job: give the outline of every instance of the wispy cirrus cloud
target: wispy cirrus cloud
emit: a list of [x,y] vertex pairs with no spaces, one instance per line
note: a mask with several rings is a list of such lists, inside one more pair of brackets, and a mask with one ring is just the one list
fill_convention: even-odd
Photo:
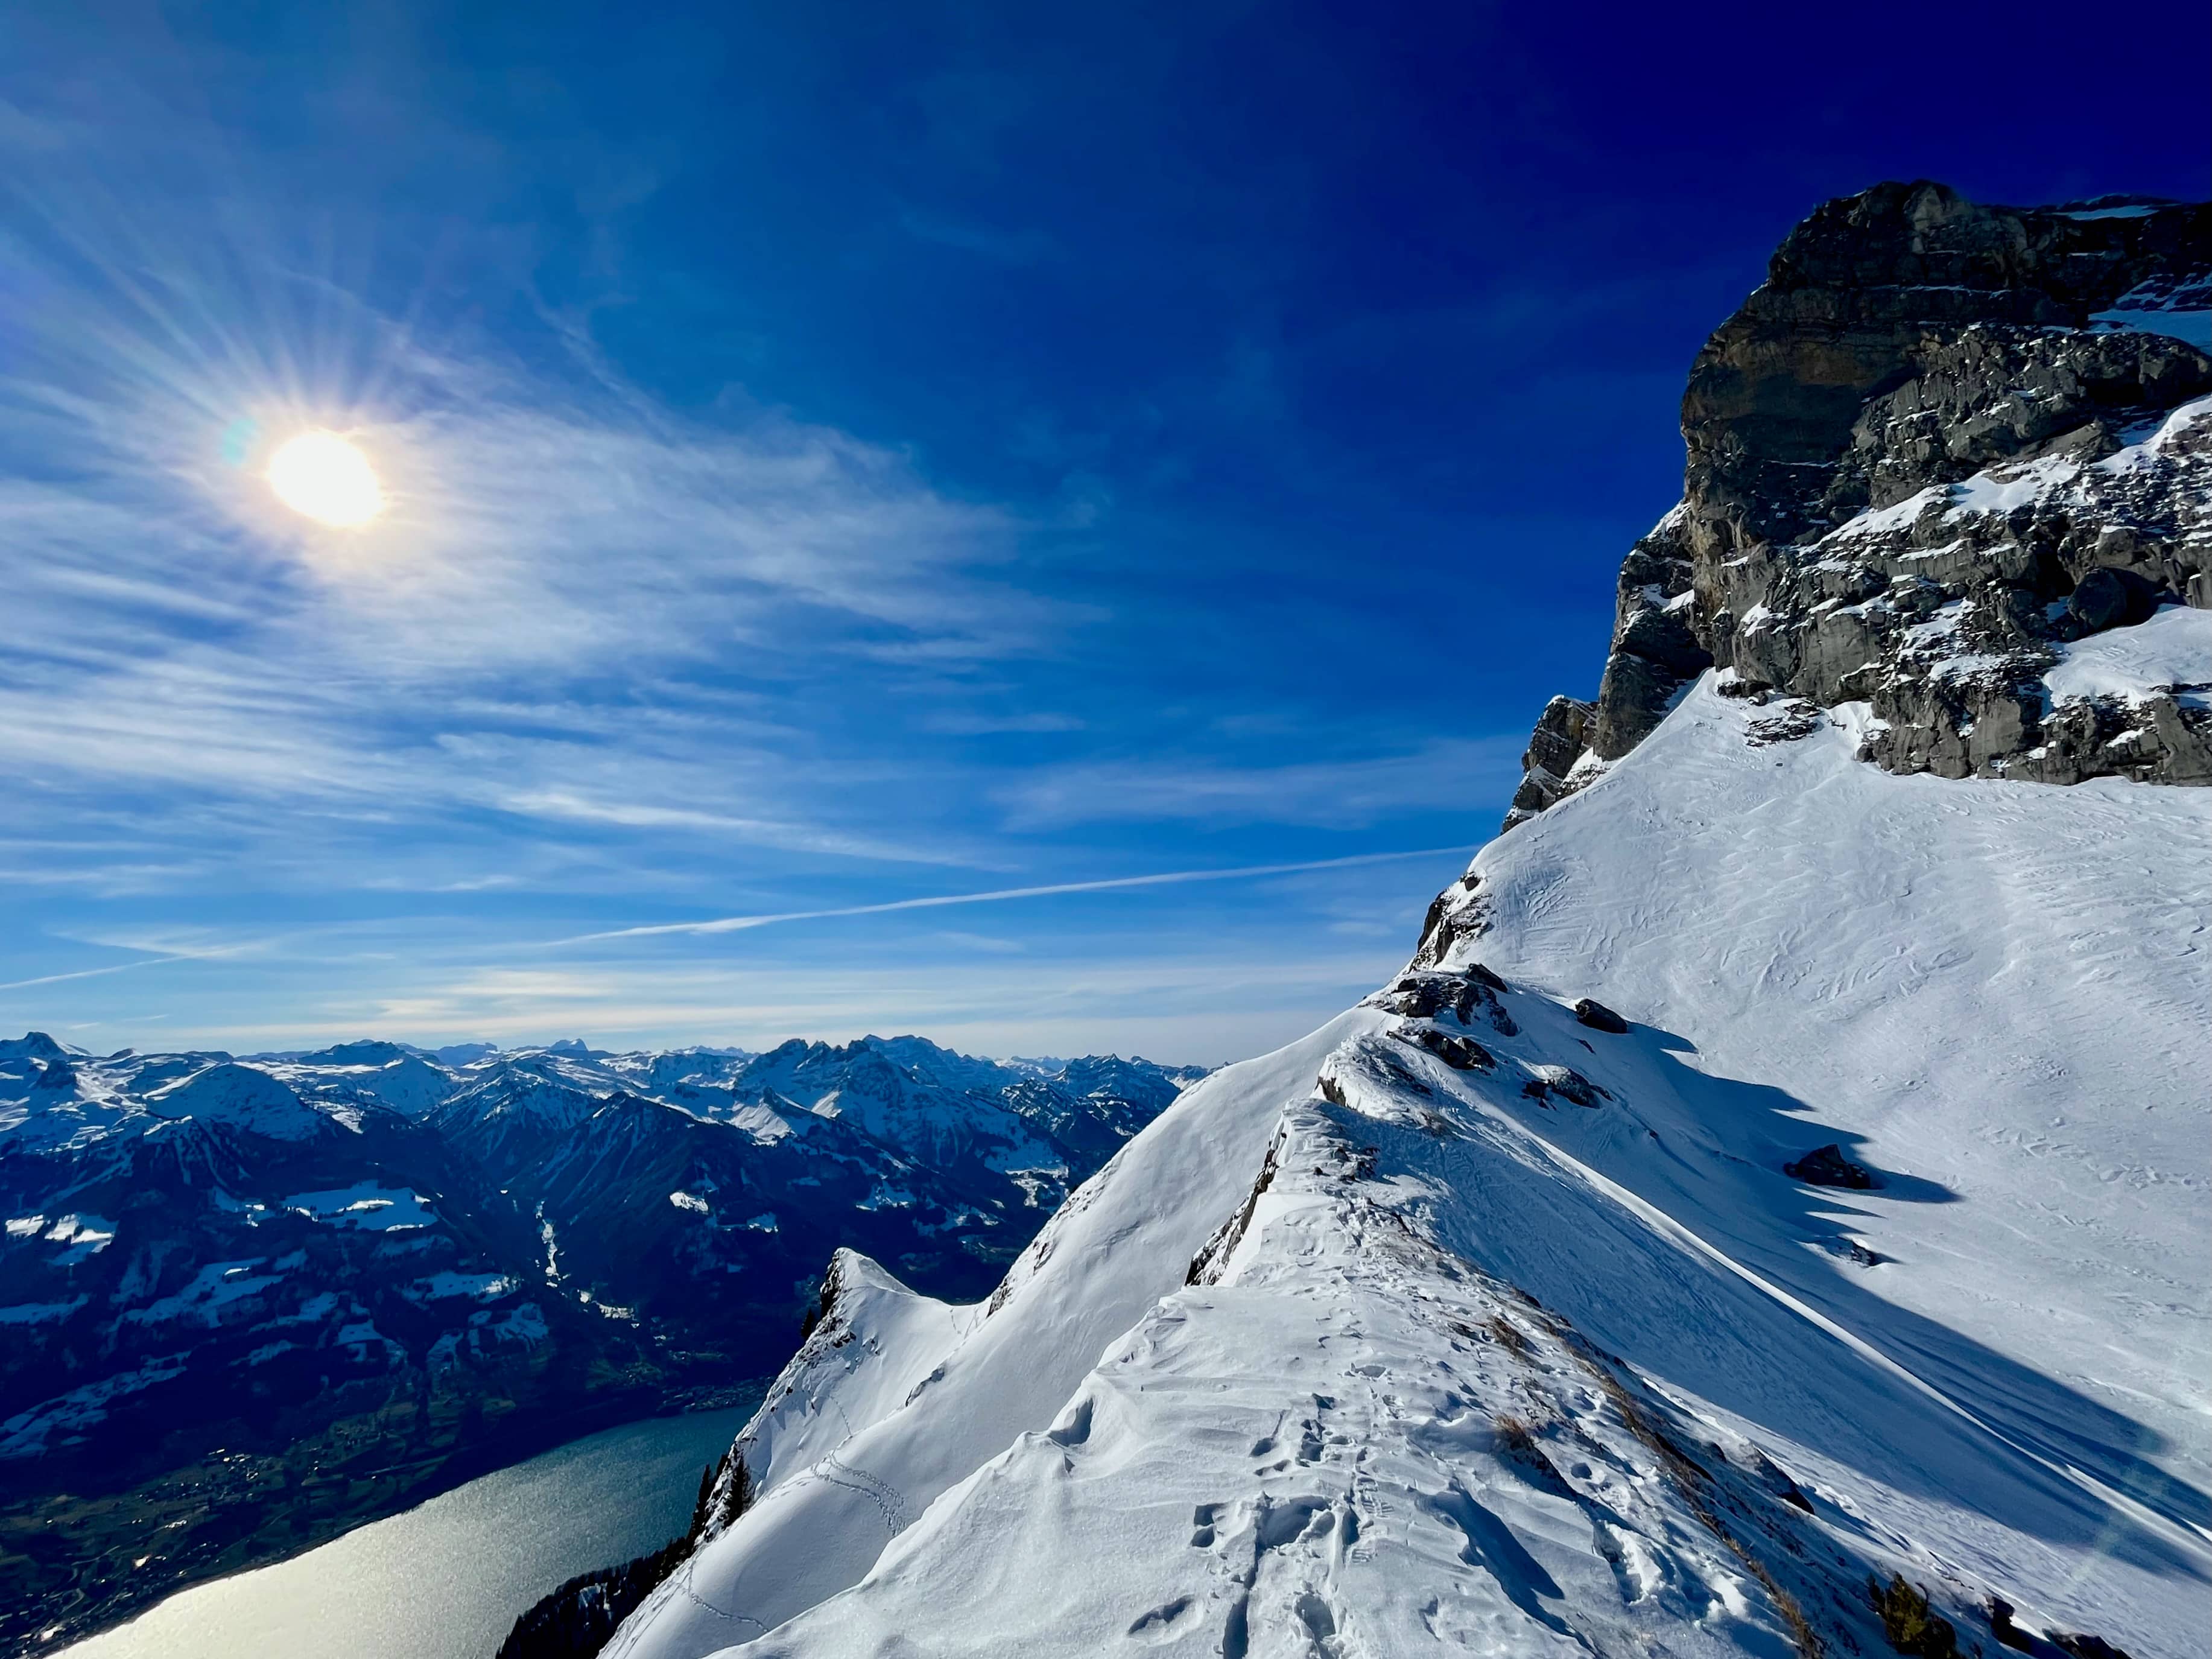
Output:
[[1431,743],[1405,752],[1266,766],[1238,766],[1172,759],[1085,763],[1040,768],[992,792],[1012,827],[1027,830],[1109,822],[1266,823],[1358,829],[1405,811],[1476,810],[1510,790],[1519,776],[1519,740],[1497,738]]
[[564,790],[542,790],[502,796],[496,802],[503,810],[522,815],[624,828],[694,831],[720,838],[732,838],[752,844],[884,862],[934,864],[970,863],[974,860],[888,841],[842,835],[794,823],[689,808],[656,806],[624,800],[590,799]]
[[1033,228],[1005,229],[908,210],[900,215],[897,224],[906,234],[925,242],[1010,264],[1027,264],[1065,253],[1049,234]]
[[[203,88],[238,64],[180,61],[70,78],[0,67],[0,590],[8,592],[10,649],[0,656],[0,957],[9,1018],[76,1026],[89,1005],[121,1021],[152,985],[179,1033],[544,1034],[544,1010],[598,1031],[890,1023],[1042,1034],[1108,1011],[1157,1023],[1222,1017],[1226,986],[1304,998],[1308,983],[1251,945],[1253,917],[1288,931],[1326,890],[1355,909],[1406,869],[1360,848],[1453,839],[1426,794],[1390,768],[1246,767],[1298,741],[1297,711],[1232,730],[1212,689],[1164,690],[1207,632],[1141,595],[1146,560],[1115,526],[1125,483],[1067,471],[1111,459],[1102,447],[1046,463],[1067,477],[960,489],[921,448],[866,438],[714,382],[785,348],[733,303],[726,334],[670,361],[616,352],[641,319],[622,216],[684,183],[669,157],[572,155],[546,200],[588,221],[581,241],[545,261],[530,213],[472,222],[465,188],[424,206],[405,168],[476,173],[504,205],[516,163],[508,149],[407,106],[406,76],[351,72],[314,112],[349,141],[352,99],[412,155],[255,144],[212,125]],[[280,508],[262,476],[273,443],[311,425],[344,431],[379,468],[391,510],[360,532],[324,532]],[[1066,264],[1018,220],[954,215],[877,223],[874,235],[942,270]],[[989,933],[943,928],[939,908],[994,905]],[[778,396],[807,394],[787,351]],[[1161,730],[1210,753],[1156,752]]]
[[[911,653],[955,665],[1036,650],[1055,609],[992,580],[1019,528],[1004,512],[938,495],[894,453],[769,415],[729,428],[684,422],[594,382],[531,380],[512,366],[433,359],[386,319],[356,312],[345,325],[389,351],[373,397],[289,386],[279,354],[195,337],[179,282],[67,290],[44,331],[82,343],[66,362],[21,357],[0,396],[0,442],[18,473],[0,482],[0,518],[19,646],[0,665],[0,766],[41,779],[62,820],[125,791],[391,820],[480,807],[632,830],[708,831],[735,842],[860,859],[941,860],[954,854],[838,825],[835,775],[791,725],[732,713],[734,673],[787,699],[820,682],[832,659]],[[283,520],[257,473],[258,456],[286,431],[307,424],[343,425],[384,471],[394,509],[364,532],[327,532]],[[173,814],[172,844],[218,811]]]
[[[682,412],[625,381],[573,317],[538,307],[520,332],[424,322],[433,308],[370,300],[361,262],[315,252],[258,203],[283,198],[195,113],[122,86],[106,89],[96,123],[60,94],[55,112],[9,106],[0,143],[17,211],[0,256],[0,550],[16,646],[0,663],[0,768],[39,781],[12,827],[30,833],[131,811],[160,813],[171,854],[267,836],[343,846],[343,823],[391,825],[387,847],[487,811],[604,835],[707,836],[774,852],[864,860],[977,862],[936,830],[890,834],[853,819],[845,763],[821,751],[820,712],[1045,649],[1080,613],[1009,578],[1025,526],[1016,513],[934,488],[904,452],[735,398]],[[379,468],[391,510],[362,531],[325,531],[287,514],[259,476],[276,441],[314,425],[344,430]],[[155,131],[162,190],[118,191]],[[127,859],[143,875],[199,860]]]
[[97,939],[82,942],[142,953],[125,962],[28,977],[0,983],[0,992],[15,991],[76,981],[105,977],[120,973],[182,963],[214,961],[247,955],[267,947],[268,940],[243,939],[223,943],[187,944],[173,939],[154,942]]

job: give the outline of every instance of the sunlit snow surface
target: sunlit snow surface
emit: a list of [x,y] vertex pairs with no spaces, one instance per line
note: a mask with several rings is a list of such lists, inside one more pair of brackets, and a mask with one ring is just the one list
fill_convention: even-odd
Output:
[[[1801,742],[1748,744],[1749,709],[1700,688],[1639,749],[1589,788],[1483,850],[1470,904],[1486,927],[1453,953],[1503,974],[1509,1035],[1478,1012],[1465,1030],[1495,1063],[1457,1073],[1391,1035],[1422,1025],[1375,1005],[1194,1088],[1074,1198],[1016,1267],[995,1310],[944,1309],[848,1258],[845,1292],[741,1442],[765,1495],[632,1618],[610,1656],[1109,1653],[1382,1656],[1416,1652],[1791,1652],[1788,1597],[1828,1639],[1888,1651],[1864,1600],[1866,1573],[1905,1571],[1988,1650],[1979,1603],[2000,1593],[2033,1629],[2093,1632],[2141,1658],[2199,1653],[2212,1598],[2207,1535],[2207,879],[2212,793],[2100,781],[2072,788],[1895,777],[1854,760],[1850,712]],[[1806,1188],[1779,1165],[1832,1141],[1879,1176],[1872,1193]],[[1538,1067],[1567,1066],[1607,1092],[1590,1109],[1523,1094]],[[1561,1003],[1590,994],[1628,1017],[1626,1037],[1578,1027]],[[1270,1152],[1273,1179],[1237,1227]]]
[[[2203,687],[2212,681],[2212,611],[2178,605],[2165,607],[2139,626],[2112,629],[2060,647],[2063,660],[2043,677],[2054,700],[2113,695],[2136,702],[2154,689]],[[2202,690],[2181,694],[2203,699]]]
[[281,1203],[285,1209],[330,1224],[368,1231],[398,1232],[430,1225],[437,1218],[422,1199],[410,1189],[386,1188],[366,1180],[344,1188],[298,1194],[284,1198]]

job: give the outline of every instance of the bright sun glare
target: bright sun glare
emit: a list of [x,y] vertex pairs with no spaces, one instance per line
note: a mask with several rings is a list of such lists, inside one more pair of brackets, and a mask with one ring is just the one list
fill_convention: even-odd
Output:
[[329,431],[309,431],[289,440],[275,453],[266,477],[277,496],[288,506],[308,517],[334,526],[354,527],[368,523],[384,509],[386,497],[368,459],[353,444]]

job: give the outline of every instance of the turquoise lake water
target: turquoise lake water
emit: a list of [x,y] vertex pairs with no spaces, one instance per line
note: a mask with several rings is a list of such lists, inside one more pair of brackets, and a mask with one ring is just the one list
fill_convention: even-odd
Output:
[[289,1560],[180,1591],[127,1624],[52,1653],[52,1659],[244,1659],[264,1655],[297,1659],[490,1659],[520,1611],[568,1577],[655,1549],[689,1524],[701,1469],[725,1452],[749,1413],[734,1409],[653,1419],[604,1431],[471,1482],[403,1513],[371,1523]]

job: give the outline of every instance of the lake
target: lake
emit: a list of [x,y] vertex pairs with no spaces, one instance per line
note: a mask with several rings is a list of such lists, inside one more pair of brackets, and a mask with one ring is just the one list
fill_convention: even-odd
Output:
[[653,1419],[605,1431],[456,1488],[406,1511],[367,1525],[291,1559],[182,1590],[127,1624],[54,1652],[50,1659],[237,1659],[241,1656],[283,1654],[289,1659],[490,1659],[521,1611],[568,1577],[653,1550],[689,1526],[701,1470],[725,1452],[750,1413],[740,1407]]

